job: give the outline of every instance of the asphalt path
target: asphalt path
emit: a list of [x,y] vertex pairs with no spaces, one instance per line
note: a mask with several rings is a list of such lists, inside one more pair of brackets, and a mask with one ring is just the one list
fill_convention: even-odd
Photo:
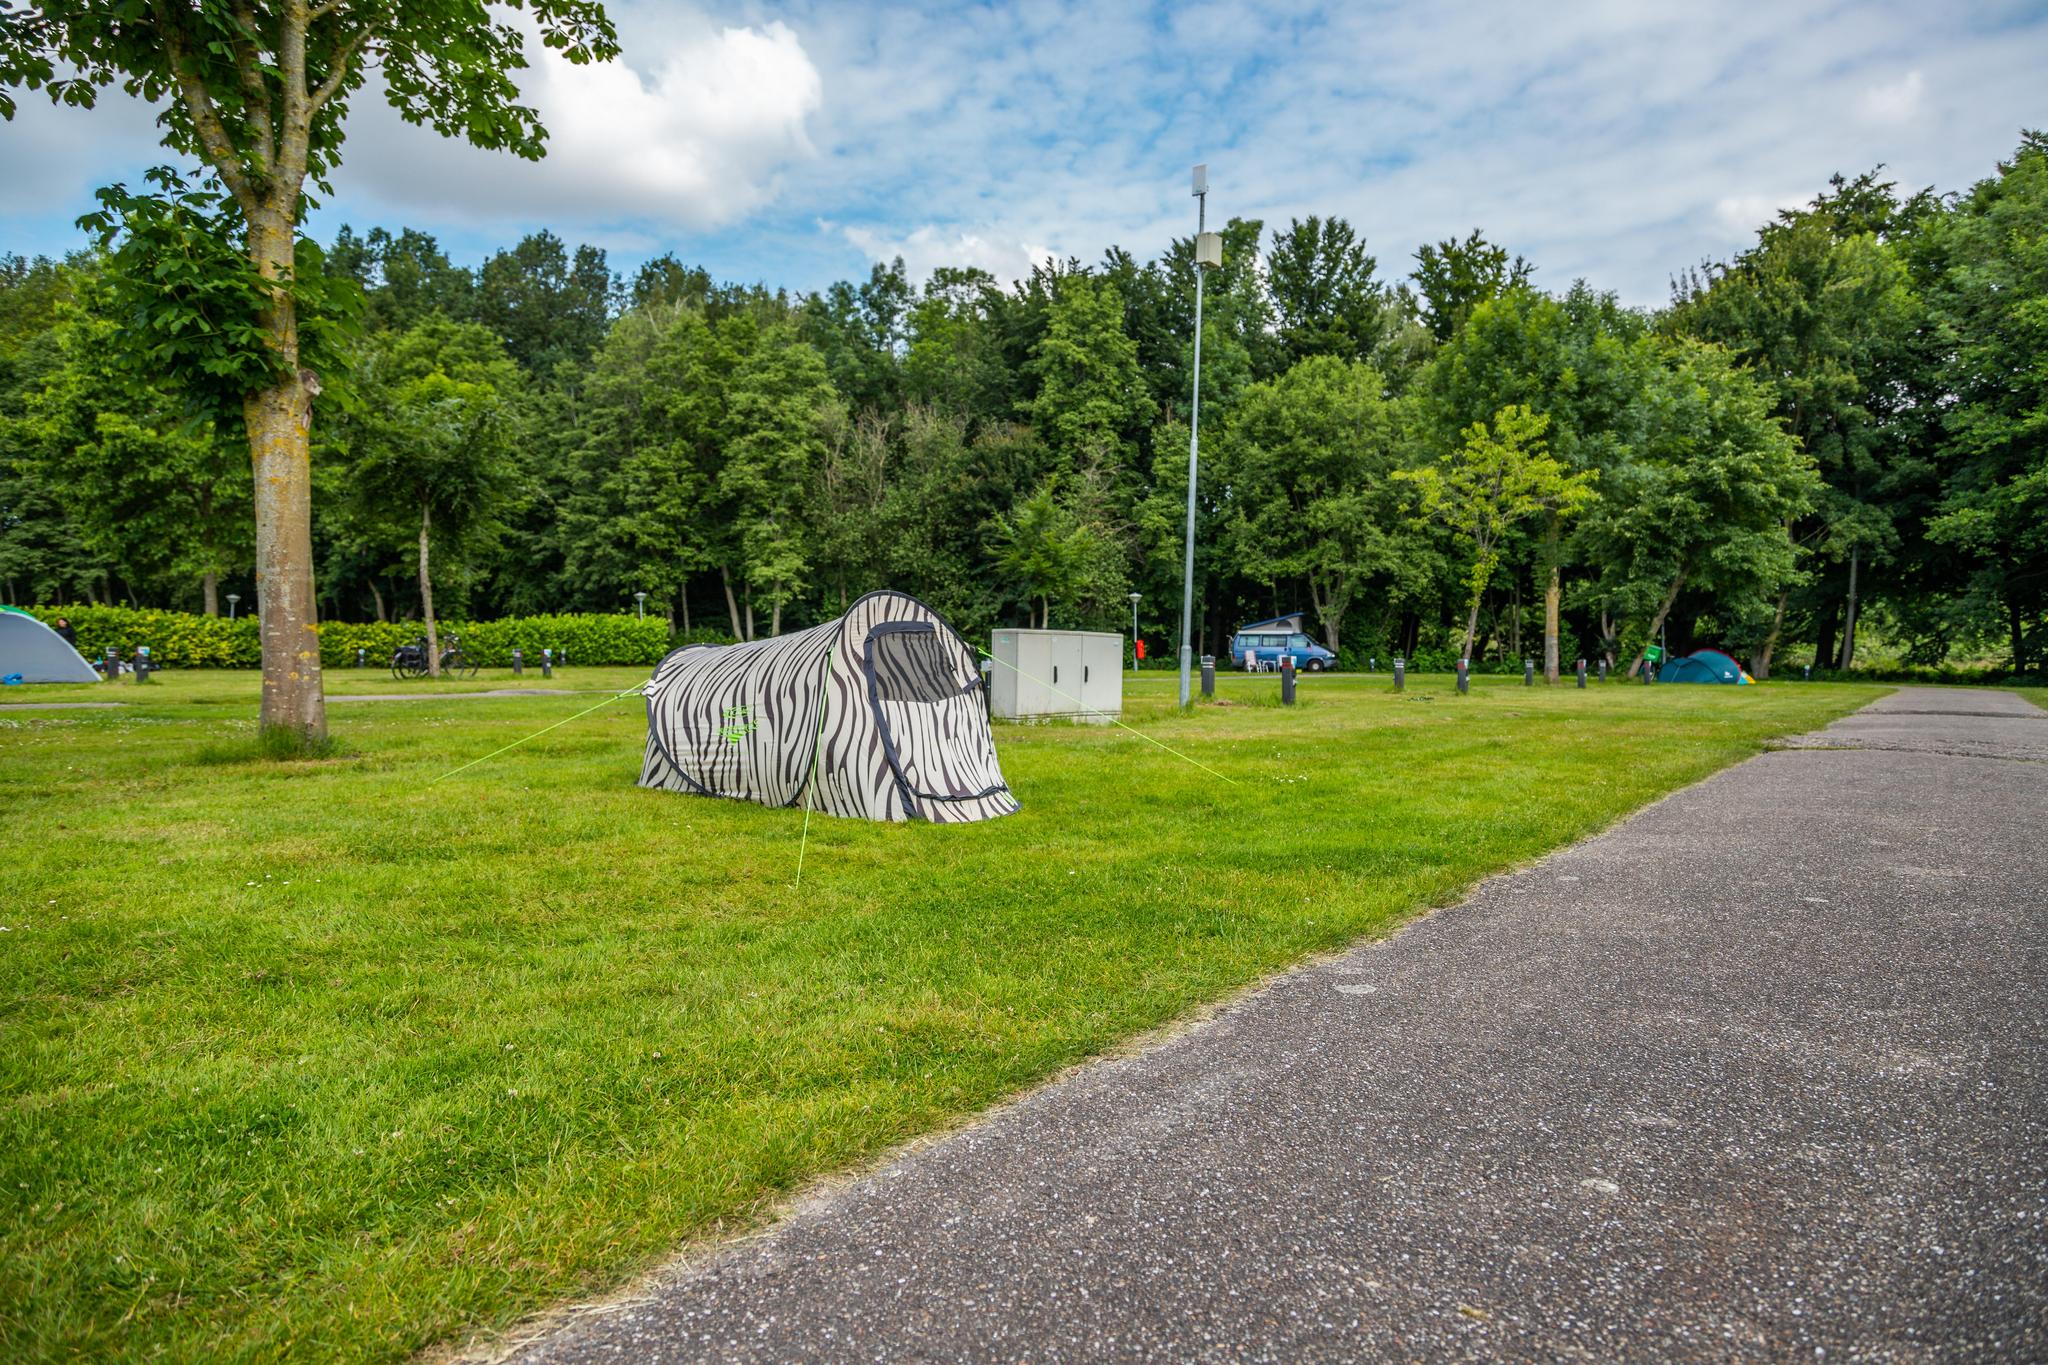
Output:
[[658,1276],[634,1295],[557,1318],[509,1352],[523,1362],[787,1360],[2048,1359],[2048,714],[2009,693],[1915,688],[1683,791],[1382,941],[1290,973],[1196,1028],[1135,1056],[1089,1066],[970,1129],[806,1202],[768,1234]]

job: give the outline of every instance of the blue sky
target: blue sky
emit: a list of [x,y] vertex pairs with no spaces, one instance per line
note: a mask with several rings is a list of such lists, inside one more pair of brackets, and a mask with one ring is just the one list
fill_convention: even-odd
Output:
[[[1477,228],[1534,261],[1549,288],[1583,276],[1639,305],[1661,302],[1676,269],[1737,250],[1775,208],[1807,200],[1830,175],[1887,163],[1901,184],[1960,190],[2013,149],[2021,127],[2048,124],[2048,3],[2008,4],[1289,3],[864,5],[614,3],[626,57],[604,69],[575,69],[541,56],[522,84],[554,132],[549,159],[537,165],[465,148],[401,123],[367,90],[352,111],[348,159],[312,230],[326,240],[340,224],[424,227],[468,264],[537,226],[605,247],[621,270],[666,250],[724,277],[813,289],[901,253],[918,279],[939,263],[977,264],[1012,279],[1046,253],[1094,259],[1112,242],[1147,257],[1192,228],[1188,166],[1211,164],[1211,213],[1263,218],[1271,229],[1308,212],[1346,216],[1365,234],[1386,275],[1405,275],[1417,244]],[[0,129],[0,252],[57,253],[82,243],[71,223],[97,187],[159,162],[149,109],[114,93],[90,114],[24,99],[15,123]]]

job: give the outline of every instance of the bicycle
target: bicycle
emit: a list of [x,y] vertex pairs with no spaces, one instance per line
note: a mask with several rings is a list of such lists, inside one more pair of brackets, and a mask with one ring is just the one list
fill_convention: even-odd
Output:
[[[390,665],[393,678],[400,680],[414,679],[428,675],[428,642],[423,635],[410,643],[399,647],[394,652]],[[462,652],[458,636],[451,636],[449,644],[439,655],[439,670],[442,675],[469,678],[477,677],[480,665]]]
[[479,671],[479,664],[468,657],[461,650],[459,636],[451,636],[449,646],[440,656],[440,669],[443,675],[449,675],[468,679],[476,677]]

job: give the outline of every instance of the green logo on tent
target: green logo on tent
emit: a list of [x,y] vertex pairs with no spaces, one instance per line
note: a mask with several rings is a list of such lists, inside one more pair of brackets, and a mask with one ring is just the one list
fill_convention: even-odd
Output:
[[750,708],[743,705],[725,708],[722,713],[723,725],[720,733],[728,744],[738,745],[744,737],[756,728],[755,722],[750,718]]

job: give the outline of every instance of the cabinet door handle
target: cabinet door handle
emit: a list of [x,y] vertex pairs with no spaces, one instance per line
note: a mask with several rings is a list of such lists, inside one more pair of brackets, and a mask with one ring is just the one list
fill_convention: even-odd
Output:
[[1089,667],[1084,665],[1084,684],[1088,683],[1090,676],[1090,671]]
[[1055,664],[1052,670],[1052,681],[1056,684],[1058,680],[1058,668]]

